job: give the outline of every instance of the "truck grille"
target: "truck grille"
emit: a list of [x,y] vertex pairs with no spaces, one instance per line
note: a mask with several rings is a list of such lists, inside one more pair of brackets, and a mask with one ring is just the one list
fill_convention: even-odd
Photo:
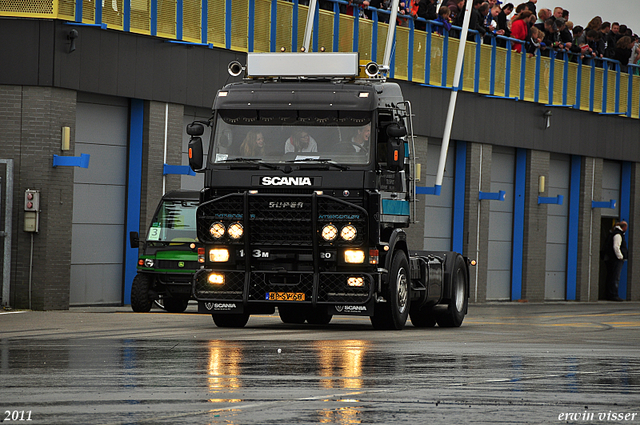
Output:
[[[349,245],[361,245],[366,239],[368,217],[365,208],[329,196],[296,194],[292,195],[281,194],[277,195],[267,194],[230,194],[202,204],[198,209],[198,239],[205,243],[243,244],[244,240],[231,241],[226,235],[216,240],[209,233],[209,227],[216,222],[222,222],[227,229],[231,223],[240,222],[244,227],[245,237],[249,237],[250,245],[291,246],[312,246],[315,237],[320,245],[344,245],[348,243],[338,240],[331,243],[321,240],[313,230],[316,222],[316,233],[327,223],[332,223],[338,226],[349,223],[355,225],[358,231],[355,241],[349,241]],[[245,210],[249,215],[245,218]]]

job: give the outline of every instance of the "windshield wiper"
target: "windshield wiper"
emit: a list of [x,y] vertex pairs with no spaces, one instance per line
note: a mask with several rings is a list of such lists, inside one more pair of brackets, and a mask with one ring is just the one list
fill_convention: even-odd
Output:
[[304,158],[289,160],[285,162],[287,163],[316,162],[322,164],[326,164],[337,168],[343,170],[348,170],[349,167],[338,163],[331,159],[327,158],[322,158],[306,157]]
[[264,162],[262,159],[258,158],[246,158],[238,157],[240,158],[227,159],[223,162],[228,163],[234,162],[250,164],[261,165],[273,170],[278,170],[279,168],[278,166],[268,163]]

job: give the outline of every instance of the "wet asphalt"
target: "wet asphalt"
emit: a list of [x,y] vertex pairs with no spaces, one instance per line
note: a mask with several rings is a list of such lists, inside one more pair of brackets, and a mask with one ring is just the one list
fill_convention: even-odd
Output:
[[586,303],[517,304],[513,303],[473,305],[461,328],[414,329],[409,323],[403,331],[374,331],[366,317],[336,317],[328,326],[284,325],[276,315],[253,316],[245,329],[217,329],[209,316],[196,314],[194,305],[184,314],[172,314],[153,309],[149,314],[133,313],[126,307],[74,308],[68,311],[44,312],[0,311],[0,420],[4,423],[47,424],[316,424],[404,423],[481,424],[606,423],[640,424],[640,303]]

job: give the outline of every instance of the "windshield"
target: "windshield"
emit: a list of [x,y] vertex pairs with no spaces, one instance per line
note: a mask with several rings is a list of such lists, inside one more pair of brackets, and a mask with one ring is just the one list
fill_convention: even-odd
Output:
[[269,163],[293,162],[300,161],[327,160],[343,164],[368,164],[371,159],[371,112],[353,111],[284,111],[220,110],[217,115],[216,128],[213,136],[211,162],[222,163],[248,159],[254,159]]
[[196,211],[198,203],[195,201],[175,201],[164,201],[153,220],[149,229],[147,240],[157,242],[197,242]]

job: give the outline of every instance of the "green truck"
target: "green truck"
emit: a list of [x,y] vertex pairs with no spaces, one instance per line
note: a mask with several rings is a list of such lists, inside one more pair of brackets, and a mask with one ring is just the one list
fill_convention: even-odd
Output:
[[198,254],[199,243],[197,238],[196,211],[199,201],[199,191],[178,190],[169,192],[163,196],[156,210],[144,240],[140,240],[138,232],[130,232],[130,243],[132,248],[141,248],[137,266],[137,274],[133,280],[131,292],[131,306],[134,312],[148,312],[154,303],[169,312],[182,312],[186,310],[192,291],[192,276],[199,269]]

